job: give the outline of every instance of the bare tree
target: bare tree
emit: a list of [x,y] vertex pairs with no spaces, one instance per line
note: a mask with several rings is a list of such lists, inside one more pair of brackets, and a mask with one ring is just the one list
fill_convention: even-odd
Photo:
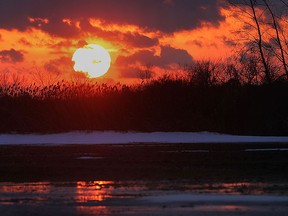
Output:
[[263,64],[265,76],[265,80],[269,83],[271,83],[272,79],[271,81],[270,71],[264,54],[263,43],[262,33],[260,23],[259,25],[258,17],[256,13],[255,6],[255,0],[249,0],[251,9],[253,14],[253,19],[254,19],[257,30],[258,38],[257,42],[262,64]]
[[196,86],[206,87],[217,84],[218,78],[217,64],[209,60],[205,61],[197,61],[195,62],[188,68],[186,70],[188,73],[189,78],[191,83],[195,85]]
[[288,79],[288,70],[286,62],[285,54],[284,53],[284,49],[282,43],[282,42],[279,31],[280,27],[274,12],[271,7],[267,0],[261,0],[263,1],[265,5],[268,10],[272,20],[272,24],[275,31],[276,37],[276,41],[279,47],[280,53],[280,60],[282,63],[285,73]]
[[[255,56],[256,58],[253,57],[254,61],[258,59],[257,68],[260,71],[264,73],[263,79],[265,82],[270,83],[272,82],[274,78],[272,75],[273,71],[271,71],[273,67],[271,67],[271,48],[275,48],[269,41],[272,37],[267,30],[268,26],[267,21],[267,11],[268,9],[265,3],[269,4],[264,0],[232,0],[228,1],[234,8],[239,9],[240,16],[238,17],[241,22],[240,17],[242,17],[244,21],[245,19],[243,29],[237,31],[242,38],[245,32],[246,37],[240,39],[242,44],[244,40],[244,49],[242,49],[240,53],[242,54],[245,49],[247,53],[252,56]],[[286,62],[282,44],[281,41],[279,31],[279,25],[277,23],[276,18],[273,27],[278,34],[277,44],[281,44],[283,53],[281,59],[282,65],[285,61],[285,66],[284,70],[286,70]],[[272,13],[275,18],[274,13],[270,7]],[[275,29],[276,25],[277,29]]]
[[259,71],[265,75],[261,77],[265,80],[264,81],[269,83],[279,78],[288,80],[288,67],[287,63],[288,51],[288,41],[286,37],[287,32],[286,30],[288,26],[287,14],[288,2],[287,0],[274,1],[266,0],[228,0],[229,4],[233,6],[234,11],[232,12],[238,11],[238,19],[244,23],[243,28],[237,31],[240,43],[244,44],[243,48],[240,53],[242,53],[246,48],[246,52],[253,56],[256,56],[258,60],[257,67]]

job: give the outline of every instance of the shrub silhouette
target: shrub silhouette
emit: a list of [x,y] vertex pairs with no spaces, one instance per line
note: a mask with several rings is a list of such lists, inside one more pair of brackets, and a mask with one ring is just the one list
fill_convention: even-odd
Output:
[[207,85],[197,85],[189,79],[165,76],[137,86],[98,84],[81,84],[63,81],[44,87],[33,84],[26,88],[17,83],[6,87],[0,87],[0,131],[5,133],[16,132],[24,133],[37,132],[58,132],[78,130],[109,130],[126,131],[130,130],[137,131],[210,131],[235,134],[272,135],[288,135],[288,106],[285,102],[288,92],[288,86],[284,81],[267,85],[251,85],[231,84],[231,80],[222,84],[212,82]]

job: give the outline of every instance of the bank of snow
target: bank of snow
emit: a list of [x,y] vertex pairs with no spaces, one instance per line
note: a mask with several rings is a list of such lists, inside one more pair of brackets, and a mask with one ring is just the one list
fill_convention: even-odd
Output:
[[149,133],[139,132],[110,132],[73,132],[53,134],[0,134],[0,145],[21,144],[61,144],[118,144],[143,143],[248,143],[288,143],[288,137],[264,136],[242,136],[230,135],[206,132],[153,132]]

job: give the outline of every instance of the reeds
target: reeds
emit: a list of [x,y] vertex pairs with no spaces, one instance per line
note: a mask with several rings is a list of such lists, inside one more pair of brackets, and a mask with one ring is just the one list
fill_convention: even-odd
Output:
[[165,76],[164,77],[146,82],[136,86],[131,86],[119,84],[114,85],[91,83],[80,83],[61,81],[53,85],[45,86],[38,86],[34,84],[23,86],[19,83],[0,87],[0,132],[10,133],[15,132],[21,133],[42,132],[57,132],[79,130],[88,131],[92,130],[143,131],[210,131],[234,134],[271,135],[288,135],[288,107],[286,100],[288,93],[288,85],[284,83],[276,83],[268,85],[235,85],[228,82],[220,84],[207,83],[203,85],[195,84],[190,79]]

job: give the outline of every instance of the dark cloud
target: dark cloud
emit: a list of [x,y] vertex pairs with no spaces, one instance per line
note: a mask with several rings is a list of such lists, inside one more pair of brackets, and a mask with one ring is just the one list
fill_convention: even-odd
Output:
[[73,61],[72,63],[71,58],[67,57],[61,57],[59,58],[50,60],[44,64],[44,68],[46,71],[51,72],[57,75],[64,73],[62,72],[67,72],[67,68],[71,68],[73,65]]
[[130,46],[138,48],[146,48],[158,45],[159,43],[158,39],[156,38],[150,38],[144,35],[138,33],[134,33],[128,32],[129,33],[124,33],[117,31],[105,31],[99,28],[95,27],[94,27],[86,20],[82,20],[81,25],[80,24],[82,30],[87,31],[93,33],[95,36],[116,42],[120,43],[124,43],[128,46]]
[[164,67],[168,68],[170,64],[190,64],[194,61],[192,57],[186,50],[178,49],[168,46],[163,46],[162,48],[161,46],[161,51],[160,56],[154,55],[156,54],[152,51],[148,50],[144,50],[137,52],[136,53],[126,57],[122,56],[118,57],[117,62],[117,64],[133,64],[138,62],[143,65],[151,64],[151,65],[160,67]]
[[232,46],[232,47],[237,45],[236,41],[234,40],[232,40],[228,38],[225,36],[223,38],[222,36],[223,43],[227,46]]
[[124,40],[123,40],[126,44],[131,46],[134,47],[142,48],[155,46],[159,44],[159,42],[157,38],[150,38],[144,35],[138,34],[139,33],[134,34],[128,33],[129,34],[124,34]]
[[[282,7],[286,5],[284,4],[288,4],[288,1],[286,0],[282,0],[280,1],[267,1],[269,5],[270,4],[273,7]],[[231,3],[235,5],[244,5],[244,6],[248,5],[248,6],[250,5],[250,1],[244,0],[229,0],[228,2],[228,6],[230,2]],[[254,0],[254,2],[253,2],[255,6],[263,6],[264,4],[263,5],[263,0]]]
[[[65,37],[77,35],[81,33],[77,28],[61,21],[66,18],[75,19],[82,19],[82,22],[92,17],[98,18],[104,20],[108,23],[110,22],[122,24],[133,24],[151,30],[159,30],[166,33],[171,33],[180,30],[194,29],[201,26],[202,22],[207,22],[216,25],[223,19],[219,11],[218,0],[104,0],[63,0],[59,1],[43,0],[0,0],[0,28],[24,30],[32,26],[42,29],[52,34]],[[28,17],[33,18],[42,18],[34,22],[29,21]],[[44,22],[40,20],[48,19],[50,22]]]
[[0,62],[9,63],[15,63],[24,61],[24,54],[20,51],[18,51],[14,49],[9,49],[11,50],[4,50],[0,51]]
[[33,45],[25,38],[21,38],[18,42],[23,45],[26,46],[30,47]]
[[203,47],[203,42],[199,40],[194,40],[188,43],[191,44],[192,44],[199,47]]
[[122,76],[127,77],[134,77],[138,76],[140,69],[136,67],[135,68],[135,63],[139,63],[144,67],[148,65],[159,67],[163,68],[170,69],[170,65],[175,64],[185,65],[188,64],[188,65],[193,63],[193,59],[191,55],[185,50],[180,49],[176,49],[172,47],[168,46],[163,46],[162,48],[161,46],[161,51],[160,56],[154,55],[156,54],[152,51],[148,50],[143,50],[129,56],[121,56],[116,60],[116,64],[121,66],[125,64],[125,69],[121,72]]
[[186,64],[190,64],[193,62],[193,58],[192,57],[186,50],[178,49],[173,48],[169,46],[165,46],[161,48],[161,53],[160,55],[161,61],[160,61],[163,66],[167,66],[167,65],[175,63],[183,65]]
[[87,41],[83,40],[79,40],[77,44],[77,47],[82,47],[86,45],[88,45]]
[[61,41],[50,45],[49,47],[54,48],[52,49],[57,49],[68,48],[72,46],[73,45],[72,41],[68,40],[64,40],[66,41]]
[[121,70],[120,69],[120,74],[121,78],[141,78],[141,75],[143,72],[144,71],[139,68],[135,67],[126,67],[125,69]]
[[[77,28],[77,27],[73,25],[68,25],[66,22],[65,24],[61,18],[51,18],[53,19],[49,19],[49,23],[41,25],[40,28],[38,25],[38,29],[39,28],[45,31],[54,36],[58,36],[66,38],[75,37],[77,37],[81,35],[81,30]],[[37,26],[33,26],[35,27],[37,28]]]
[[138,62],[142,64],[149,64],[158,65],[161,58],[158,56],[156,56],[154,52],[149,50],[141,50],[129,56],[119,56],[116,61],[116,65],[117,64],[121,65],[134,64]]
[[[226,4],[222,4],[223,7],[228,8],[232,6],[237,6],[238,8],[242,8],[237,12],[232,15],[236,17],[239,16],[239,12],[243,15],[248,15],[249,18],[253,19],[252,16],[251,18],[252,14],[251,2],[246,0],[228,0],[230,1],[226,1]],[[269,0],[265,2],[267,2],[269,6],[275,14],[273,15],[277,14],[277,16],[283,16],[283,15],[287,16],[288,14],[287,8],[288,2],[288,0],[274,1],[269,1]],[[267,23],[271,23],[271,15],[269,11],[266,7],[265,4],[264,0],[255,0],[253,1],[254,7],[259,7],[262,11],[259,14],[258,19],[262,20],[262,21]],[[244,8],[245,6],[245,10],[241,10]]]

